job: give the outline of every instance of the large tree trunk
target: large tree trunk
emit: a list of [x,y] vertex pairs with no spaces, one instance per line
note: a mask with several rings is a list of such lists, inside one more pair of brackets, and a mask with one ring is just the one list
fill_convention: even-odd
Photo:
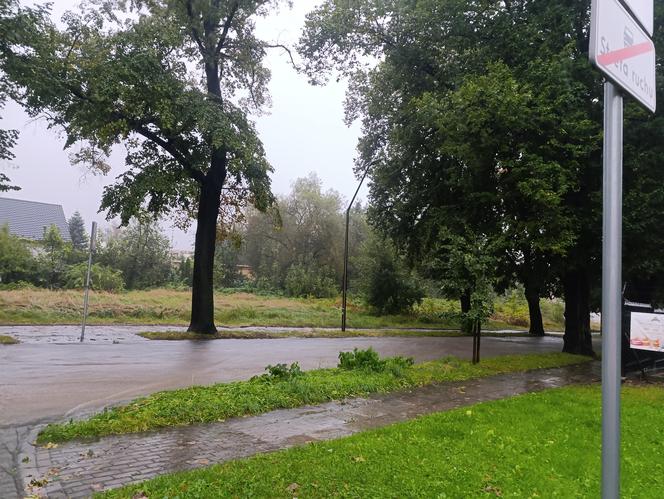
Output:
[[221,199],[221,192],[226,176],[226,160],[224,151],[217,151],[213,156],[213,166],[205,177],[200,192],[195,243],[194,263],[192,287],[192,304],[190,325],[187,331],[205,334],[213,334],[217,332],[214,321],[213,271],[217,229],[217,222]]
[[569,270],[564,276],[563,281],[565,300],[565,330],[563,352],[585,355],[594,355],[591,338],[590,323],[590,288],[588,274],[583,270]]
[[[201,184],[197,220],[192,287],[192,308],[190,325],[187,331],[205,334],[213,334],[217,332],[214,322],[214,301],[213,274],[217,229],[217,222],[221,200],[221,192],[226,178],[227,152],[224,147],[218,147],[212,151],[210,168]],[[207,88],[209,95],[221,105],[221,86],[218,63],[214,60],[207,59],[205,66]],[[206,25],[206,35],[215,28]]]
[[531,284],[526,284],[525,289],[525,296],[528,304],[529,314],[529,334],[536,336],[544,336],[545,333],[543,324],[543,320],[540,305],[540,295],[538,287]]
[[469,290],[464,290],[460,297],[460,300],[461,312],[465,314],[469,312],[471,307],[471,294]]

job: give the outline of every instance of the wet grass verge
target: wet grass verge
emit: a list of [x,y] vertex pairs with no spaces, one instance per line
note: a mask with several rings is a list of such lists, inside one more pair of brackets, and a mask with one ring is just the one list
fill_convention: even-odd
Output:
[[[598,385],[555,389],[429,415],[407,422],[333,441],[316,443],[188,472],[165,475],[144,483],[108,492],[99,496],[107,498],[156,497],[200,498],[237,497],[498,497],[600,497],[601,395]],[[664,390],[658,387],[636,388],[625,387],[622,391],[622,448],[621,497],[660,498],[664,488],[664,476],[661,471],[661,456],[664,451]]]
[[404,365],[396,358],[387,361],[386,368],[379,371],[335,368],[298,372],[296,376],[271,377],[267,376],[255,377],[250,380],[158,392],[125,405],[108,409],[84,420],[49,425],[40,432],[37,438],[38,444],[99,437],[109,435],[141,432],[173,426],[215,422],[234,417],[264,413],[275,409],[295,407],[416,387],[434,383],[465,380],[493,375],[569,365],[587,361],[589,358],[560,353],[505,356],[487,359],[476,365],[451,357],[413,365]]
[[[176,341],[187,340],[199,341],[226,339],[268,339],[291,338],[338,338],[361,337],[460,337],[467,336],[456,330],[420,330],[398,329],[356,329],[343,331],[337,330],[305,329],[297,330],[274,331],[242,329],[224,330],[214,334],[201,334],[185,332],[163,331],[145,332],[137,333],[141,337],[152,340]],[[527,332],[519,333],[508,333],[482,332],[483,337],[531,337]]]
[[9,345],[18,344],[19,342],[18,340],[10,336],[4,335],[0,335],[0,345]]

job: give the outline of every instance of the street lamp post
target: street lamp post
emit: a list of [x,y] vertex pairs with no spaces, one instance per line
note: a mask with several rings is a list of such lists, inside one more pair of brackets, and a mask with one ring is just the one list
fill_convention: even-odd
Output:
[[364,172],[359,184],[346,210],[345,231],[344,258],[343,280],[342,295],[342,319],[341,330],[346,331],[347,305],[348,271],[349,245],[349,233],[350,211],[371,166],[377,163],[377,160],[376,160],[366,164]]

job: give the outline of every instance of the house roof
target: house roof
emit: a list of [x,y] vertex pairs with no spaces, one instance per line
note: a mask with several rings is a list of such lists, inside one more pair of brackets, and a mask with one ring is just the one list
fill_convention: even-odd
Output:
[[0,226],[8,225],[10,233],[16,236],[28,239],[37,240],[43,239],[44,229],[54,225],[59,229],[62,238],[67,242],[71,241],[67,222],[61,205],[52,204],[0,197]]

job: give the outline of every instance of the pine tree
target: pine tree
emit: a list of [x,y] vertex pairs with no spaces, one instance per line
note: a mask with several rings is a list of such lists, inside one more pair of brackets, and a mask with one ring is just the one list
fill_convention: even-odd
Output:
[[71,217],[68,222],[69,230],[73,248],[80,251],[85,251],[87,248],[89,240],[88,235],[85,229],[85,223],[80,213],[77,210]]

